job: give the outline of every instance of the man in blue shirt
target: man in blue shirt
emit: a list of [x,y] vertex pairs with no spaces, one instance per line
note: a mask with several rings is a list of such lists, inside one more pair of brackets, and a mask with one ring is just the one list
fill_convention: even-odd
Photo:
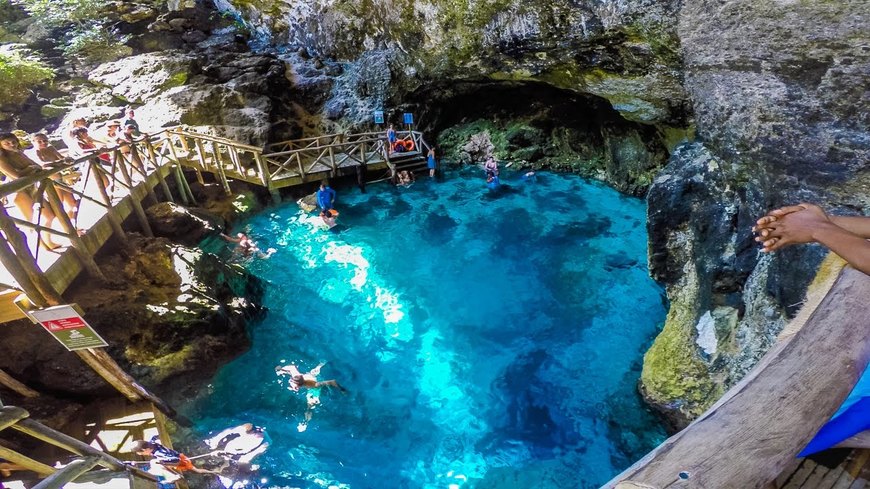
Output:
[[335,191],[329,187],[328,182],[326,180],[322,181],[319,189],[316,194],[316,200],[319,207],[323,210],[329,210],[333,208],[336,195]]

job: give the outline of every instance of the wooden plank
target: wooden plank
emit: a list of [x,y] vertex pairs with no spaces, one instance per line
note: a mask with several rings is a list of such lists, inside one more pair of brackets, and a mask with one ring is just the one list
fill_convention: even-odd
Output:
[[[39,393],[28,387],[11,376],[1,369],[0,370],[0,384],[25,397],[32,398],[38,397]],[[0,421],[0,431],[4,428],[2,421]],[[26,410],[25,412],[25,418],[26,416]]]
[[870,358],[870,342],[866,336],[866,326],[870,321],[870,304],[865,300],[870,293],[870,277],[848,267],[804,326],[786,344],[773,348],[763,366],[745,382],[738,384],[728,398],[680,433],[672,437],[646,457],[609,482],[605,487],[614,487],[622,480],[663,488],[675,481],[675,474],[685,471],[691,474],[690,487],[762,487],[777,477],[801,448],[811,440],[817,431],[838,408],[865,369]]
[[94,457],[88,457],[80,459],[76,459],[72,461],[63,468],[55,472],[47,477],[32,489],[60,489],[66,484],[75,480],[80,476],[94,467],[98,464],[100,458]]
[[805,458],[798,470],[793,473],[784,486],[782,486],[782,489],[798,489],[802,487],[804,483],[810,476],[816,467],[816,463]]
[[802,486],[809,489],[822,489],[821,484],[822,480],[831,472],[829,468],[823,465],[818,464],[815,469],[812,473],[807,479]]
[[20,421],[29,417],[29,412],[19,407],[11,406],[0,407],[0,431],[15,424]]
[[0,446],[0,457],[31,471],[43,476],[50,475],[56,471],[52,467],[10,449],[1,445]]

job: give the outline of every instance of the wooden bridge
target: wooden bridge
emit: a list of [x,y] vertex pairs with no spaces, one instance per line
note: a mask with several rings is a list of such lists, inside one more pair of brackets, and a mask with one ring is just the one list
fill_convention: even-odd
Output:
[[[424,160],[424,154],[429,148],[420,132],[398,131],[399,138],[412,141],[415,150],[401,153],[390,153],[383,133],[337,134],[270,144],[265,149],[179,128],[171,128],[148,136],[133,145],[105,149],[108,160],[87,156],[46,169],[33,175],[0,185],[0,197],[8,198],[13,193],[37,187],[47,205],[57,217],[57,226],[48,227],[41,213],[34,223],[28,221],[9,204],[0,211],[0,228],[8,240],[0,245],[0,258],[5,269],[0,271],[0,322],[27,317],[13,301],[23,292],[37,305],[60,302],[59,297],[83,269],[94,279],[106,281],[93,256],[112,235],[126,245],[126,234],[121,224],[132,214],[144,235],[153,236],[142,205],[143,200],[180,202],[186,204],[197,204],[182,169],[193,169],[201,182],[203,173],[212,174],[226,192],[230,193],[230,180],[235,179],[267,188],[275,195],[282,188],[354,173],[361,164],[369,170],[384,170],[386,175]],[[69,243],[69,249],[59,253],[43,250],[36,244],[56,238]],[[79,204],[76,221],[67,217],[63,196],[74,195]],[[84,177],[73,186],[64,175],[77,169]],[[167,179],[175,179],[176,195],[171,194]]]

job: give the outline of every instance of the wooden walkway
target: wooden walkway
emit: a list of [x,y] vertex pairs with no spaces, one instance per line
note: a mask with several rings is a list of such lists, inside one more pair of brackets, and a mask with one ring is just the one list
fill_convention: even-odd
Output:
[[[24,292],[30,297],[48,294],[59,296],[83,270],[97,280],[105,280],[92,258],[111,236],[126,240],[121,224],[133,215],[144,235],[152,235],[142,204],[143,200],[179,201],[184,204],[197,204],[181,169],[193,169],[201,182],[203,173],[211,173],[229,195],[231,178],[264,187],[275,195],[282,188],[354,173],[360,164],[371,170],[396,171],[394,161],[404,163],[424,161],[423,151],[429,148],[420,132],[398,132],[399,137],[413,142],[416,150],[399,154],[387,152],[383,133],[337,134],[271,144],[264,149],[175,127],[149,136],[132,146],[105,150],[112,163],[110,168],[95,157],[85,157],[33,176],[0,185],[0,196],[7,196],[35,185],[51,189],[44,194],[71,192],[80,203],[77,220],[65,219],[62,202],[52,202],[52,208],[57,207],[58,220],[53,227],[44,226],[44,219],[31,224],[10,204],[0,211],[0,222],[4,235],[17,235],[18,245],[5,250],[0,245],[0,256],[5,257],[0,272],[0,323],[27,317],[14,302]],[[78,168],[85,177],[72,187],[59,182],[56,175]],[[55,252],[43,250],[36,244],[49,236],[68,248]],[[174,178],[177,192],[174,197],[166,181]]]

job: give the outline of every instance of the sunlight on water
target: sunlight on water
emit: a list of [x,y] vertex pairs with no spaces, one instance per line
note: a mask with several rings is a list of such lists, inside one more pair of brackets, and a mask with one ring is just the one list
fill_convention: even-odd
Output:
[[[279,250],[268,259],[245,263],[249,270],[266,281],[266,318],[251,327],[252,349],[219,371],[209,396],[194,403],[187,412],[201,434],[249,421],[267,428],[274,442],[256,461],[268,485],[305,488],[536,488],[597,487],[664,439],[663,431],[635,392],[642,356],[663,321],[665,312],[662,290],[647,277],[644,202],[570,175],[541,174],[536,182],[524,182],[507,173],[500,193],[488,192],[476,170],[449,173],[444,182],[419,181],[408,189],[375,184],[366,194],[339,189],[339,227],[324,231],[318,219],[287,203],[239,223],[264,248]],[[303,372],[325,362],[319,379],[335,379],[350,391],[294,392],[273,367],[293,363]],[[205,242],[204,249],[230,257],[226,242]]]

